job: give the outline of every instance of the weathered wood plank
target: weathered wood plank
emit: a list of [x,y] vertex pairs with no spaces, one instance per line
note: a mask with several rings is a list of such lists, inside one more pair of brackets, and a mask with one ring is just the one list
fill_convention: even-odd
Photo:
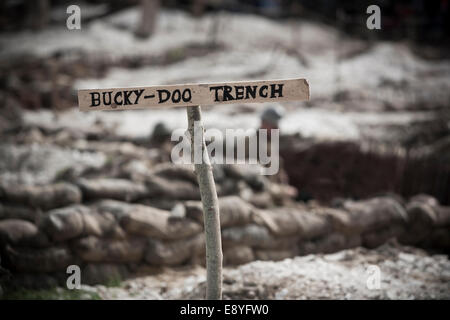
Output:
[[309,85],[305,79],[287,79],[285,80],[273,80],[217,83],[199,84],[192,84],[157,86],[124,88],[78,90],[79,107],[81,111],[104,110],[123,110],[138,109],[160,107],[178,107],[204,105],[226,104],[243,102],[248,103],[255,103],[281,101],[309,100]]

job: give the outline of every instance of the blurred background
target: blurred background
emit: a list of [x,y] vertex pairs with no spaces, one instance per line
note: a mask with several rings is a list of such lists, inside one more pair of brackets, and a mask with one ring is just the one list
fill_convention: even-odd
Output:
[[[82,113],[77,110],[77,89],[83,89],[263,79],[307,78],[312,98],[306,102],[202,106],[205,128],[257,128],[267,123],[280,129],[281,170],[275,177],[261,177],[245,166],[215,166],[214,173],[225,214],[224,239],[225,264],[237,265],[257,260],[276,260],[313,253],[328,253],[356,247],[375,248],[394,238],[403,243],[447,254],[450,247],[450,45],[450,2],[446,0],[424,1],[197,0],[33,1],[7,0],[0,2],[0,239],[2,243],[1,265],[8,279],[18,286],[47,287],[62,282],[56,274],[75,260],[93,284],[142,270],[142,263],[153,267],[192,264],[202,240],[194,239],[187,249],[177,247],[180,236],[195,237],[202,223],[196,182],[190,169],[170,164],[171,131],[188,126],[184,108]],[[381,9],[381,29],[367,29],[367,7],[374,4]],[[80,29],[69,30],[67,7],[75,3],[80,9]],[[282,230],[298,212],[303,219],[296,231]],[[263,237],[276,234],[284,241],[261,248]],[[450,293],[447,277],[441,283],[437,297],[447,297]],[[157,219],[166,219],[171,231],[163,230]],[[409,287],[413,298],[428,292]],[[154,237],[156,242],[142,244],[141,237]],[[320,216],[320,227],[309,216]],[[86,215],[96,222],[89,229]],[[329,210],[341,210],[346,218]],[[128,215],[138,211],[138,217]]]

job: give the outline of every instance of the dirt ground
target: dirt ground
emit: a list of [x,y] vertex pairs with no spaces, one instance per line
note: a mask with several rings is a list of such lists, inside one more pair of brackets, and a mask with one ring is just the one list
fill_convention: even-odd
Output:
[[[303,256],[277,262],[257,261],[234,268],[225,268],[224,273],[223,295],[224,299],[450,299],[450,262],[447,256],[430,254],[420,249],[402,246],[394,243],[389,243],[374,250],[359,248],[346,250],[333,254]],[[132,279],[122,282],[119,287],[91,286],[83,286],[84,290],[96,293],[103,299],[202,299],[205,288],[205,270],[199,267],[168,269],[160,274]],[[380,284],[379,289],[373,287],[375,277],[374,266],[379,268]]]

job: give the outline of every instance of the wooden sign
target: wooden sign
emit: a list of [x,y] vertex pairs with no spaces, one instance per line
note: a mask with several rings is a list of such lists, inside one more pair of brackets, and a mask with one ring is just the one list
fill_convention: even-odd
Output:
[[98,89],[80,90],[78,92],[79,107],[81,111],[104,110],[123,110],[138,109],[158,107],[179,107],[203,105],[225,104],[242,102],[251,103],[282,101],[305,100],[309,100],[309,85],[305,79],[290,79],[286,80],[272,80],[241,82],[173,85],[126,88]]

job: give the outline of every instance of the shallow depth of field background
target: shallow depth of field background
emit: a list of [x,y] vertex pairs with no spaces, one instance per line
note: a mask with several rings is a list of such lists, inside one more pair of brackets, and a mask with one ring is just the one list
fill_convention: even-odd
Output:
[[[199,200],[195,182],[187,169],[173,169],[170,163],[170,132],[187,126],[185,108],[79,113],[76,92],[81,89],[267,79],[306,78],[310,85],[311,101],[303,102],[202,106],[206,128],[259,128],[261,113],[268,108],[283,108],[284,115],[279,124],[282,168],[277,177],[259,177],[247,169],[214,169],[220,197],[233,196],[239,198],[229,202],[232,219],[225,223],[224,236],[225,263],[232,269],[225,275],[232,280],[259,268],[275,283],[254,289],[239,281],[226,284],[226,298],[449,298],[450,290],[447,255],[450,247],[450,117],[449,4],[445,1],[246,1],[218,0],[175,1],[96,1],[3,1],[0,5],[0,231],[2,280],[7,288],[51,288],[62,285],[65,264],[79,263],[89,276],[89,284],[117,282],[117,289],[84,289],[103,298],[128,297],[130,291],[145,292],[136,298],[179,298],[200,297],[204,283],[200,242],[193,241],[189,248],[177,248],[183,238],[201,234],[201,220],[194,209]],[[364,263],[392,259],[392,292],[373,293],[364,289],[364,277],[346,288],[341,282],[352,283],[340,262],[344,257],[322,261],[320,254],[353,250],[347,253],[353,271],[364,275]],[[298,275],[285,259],[315,253],[312,259],[291,262],[305,267],[303,276],[312,278],[311,291],[304,292],[305,281],[291,284],[287,293],[277,287]],[[330,209],[357,212],[343,222],[333,214],[310,228],[309,216]],[[368,30],[366,8],[373,3],[381,7],[381,30]],[[75,3],[81,8],[81,30],[68,30],[66,7]],[[379,199],[395,199],[410,218],[402,222],[382,218],[397,211]],[[342,281],[329,282],[330,289],[317,284],[319,265]],[[407,266],[431,287],[421,288],[400,275]],[[94,228],[78,227],[75,216],[93,215]],[[303,213],[298,231],[287,228],[297,209]],[[353,219],[358,226],[350,231],[339,227]],[[122,284],[137,274],[156,276]],[[135,205],[146,206],[139,217],[128,217],[129,212],[140,211]],[[181,291],[162,290],[161,282],[172,288],[183,286]],[[180,266],[199,266],[191,270],[173,271]],[[277,267],[289,273],[276,279]],[[259,210],[268,211],[269,218],[253,213]],[[172,220],[180,219],[178,227],[169,227]],[[165,212],[152,214],[153,207]],[[157,238],[149,245],[146,238]],[[230,267],[243,264],[242,270]]]

